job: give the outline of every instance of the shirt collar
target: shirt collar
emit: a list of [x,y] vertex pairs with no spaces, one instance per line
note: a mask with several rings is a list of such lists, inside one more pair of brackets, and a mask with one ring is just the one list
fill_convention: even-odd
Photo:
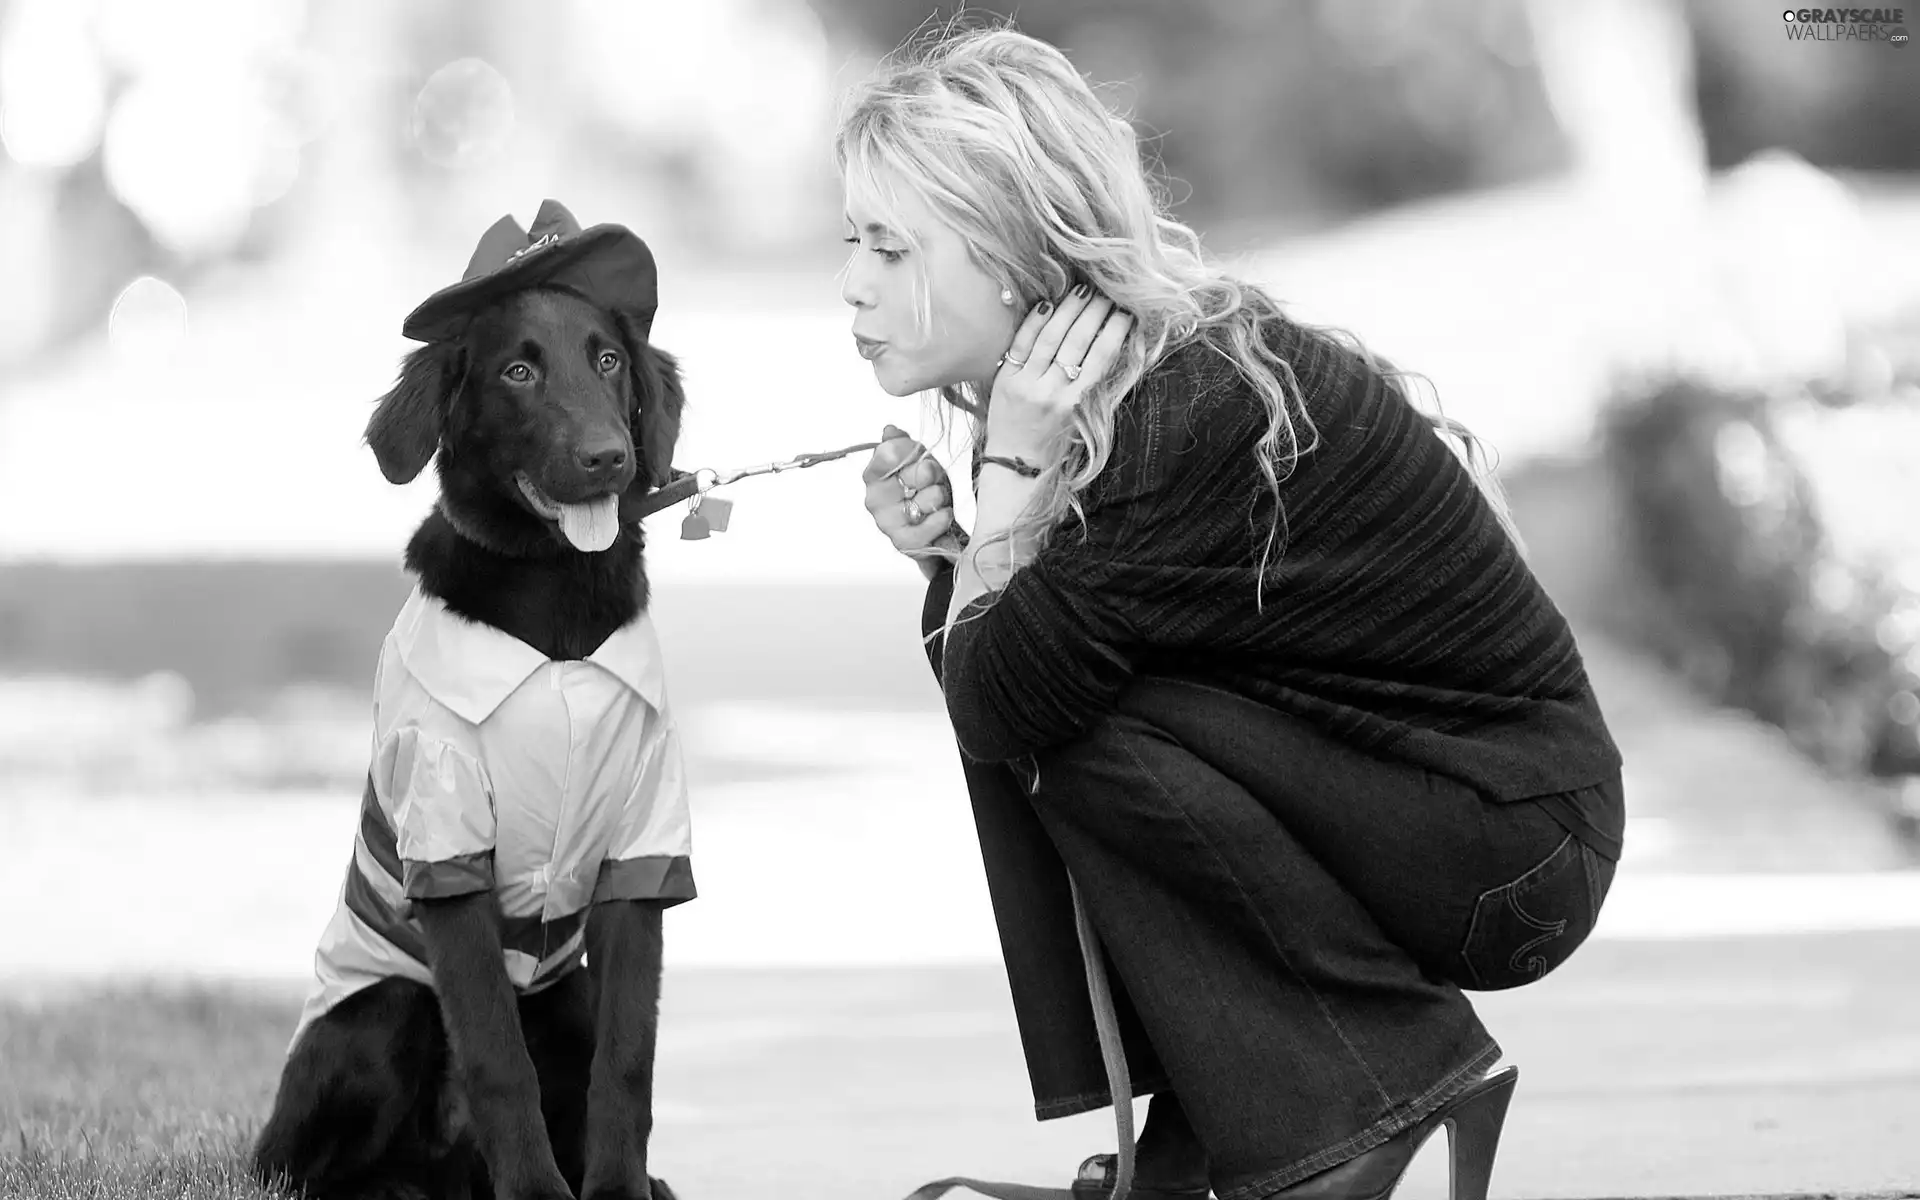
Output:
[[[468,619],[452,611],[443,601],[416,588],[397,618],[393,634],[402,663],[435,700],[472,724],[480,724],[534,672],[551,661],[534,647],[490,625]],[[609,672],[658,710],[664,708],[664,684],[657,634],[646,612],[612,634],[586,660]]]

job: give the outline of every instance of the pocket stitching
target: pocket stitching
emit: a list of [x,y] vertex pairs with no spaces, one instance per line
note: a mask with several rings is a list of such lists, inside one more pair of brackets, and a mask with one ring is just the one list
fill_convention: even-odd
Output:
[[[1539,935],[1516,948],[1508,958],[1508,967],[1517,973],[1529,974],[1534,981],[1544,977],[1546,970],[1544,957],[1527,958],[1530,952],[1564,934],[1570,923],[1564,918],[1550,922],[1534,917],[1522,908],[1515,890],[1510,890],[1504,900],[1510,911],[1525,925],[1539,931]],[[1517,882],[1509,888],[1517,888]],[[1556,848],[1555,855],[1561,852]]]
[[[1531,916],[1518,906],[1514,898],[1524,885],[1542,875],[1577,840],[1570,832],[1539,863],[1508,883],[1485,891],[1476,899],[1473,916],[1459,954],[1468,974],[1478,989],[1491,990],[1486,978],[1477,969],[1472,951],[1483,924],[1483,916],[1491,910],[1488,901],[1496,898],[1525,924],[1543,932],[1542,936],[1528,941],[1509,956],[1508,966],[1516,970],[1513,959],[1565,932],[1568,922],[1563,919],[1549,933],[1549,924]],[[1581,860],[1582,873],[1591,895],[1592,876]],[[1543,971],[1532,975],[1535,980],[1544,976]]]

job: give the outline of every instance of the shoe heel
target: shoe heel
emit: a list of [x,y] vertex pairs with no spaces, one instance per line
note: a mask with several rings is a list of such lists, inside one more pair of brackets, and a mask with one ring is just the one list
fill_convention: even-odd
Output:
[[1448,1133],[1450,1155],[1449,1200],[1486,1200],[1504,1121],[1517,1083],[1518,1068],[1508,1067],[1482,1080],[1453,1104],[1445,1122]]

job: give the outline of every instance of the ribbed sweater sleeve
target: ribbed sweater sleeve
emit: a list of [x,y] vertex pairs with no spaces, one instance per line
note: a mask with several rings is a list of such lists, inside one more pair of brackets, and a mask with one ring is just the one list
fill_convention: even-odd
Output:
[[1248,405],[1193,419],[1206,400],[1188,373],[1168,369],[1135,390],[1118,411],[1108,466],[1083,495],[1084,527],[1069,517],[1030,563],[1016,571],[997,594],[980,597],[963,610],[944,646],[943,688],[960,749],[976,761],[1007,761],[1067,741],[1116,705],[1152,635],[1136,618],[1157,591],[1177,580],[1170,565],[1214,562],[1234,553],[1245,536],[1244,514],[1205,510],[1212,493],[1232,488],[1241,452],[1250,453],[1257,432]]

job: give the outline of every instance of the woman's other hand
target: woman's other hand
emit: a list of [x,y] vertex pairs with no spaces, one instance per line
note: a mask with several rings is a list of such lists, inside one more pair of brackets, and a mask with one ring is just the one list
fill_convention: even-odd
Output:
[[920,559],[929,571],[938,548],[959,549],[949,476],[942,465],[930,455],[926,447],[890,424],[862,473],[866,489],[865,504],[876,525],[898,552]]

